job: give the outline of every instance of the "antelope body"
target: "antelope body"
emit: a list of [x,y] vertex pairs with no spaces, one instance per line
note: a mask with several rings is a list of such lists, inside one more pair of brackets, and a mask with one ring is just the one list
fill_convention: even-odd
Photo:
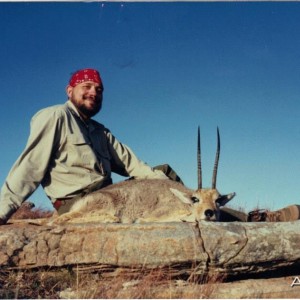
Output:
[[216,180],[220,149],[220,139],[218,130],[218,144],[214,168],[212,184],[212,188],[206,189],[202,188],[201,154],[200,147],[200,131],[198,127],[198,189],[194,191],[177,182],[170,180],[148,179],[141,179],[131,180],[111,185],[88,195],[76,202],[71,208],[69,212],[57,217],[53,222],[58,223],[100,222],[109,223],[130,223],[153,222],[196,222],[204,220],[211,221],[217,221],[219,216],[219,207],[223,206],[235,196],[235,193],[222,196],[216,188]]

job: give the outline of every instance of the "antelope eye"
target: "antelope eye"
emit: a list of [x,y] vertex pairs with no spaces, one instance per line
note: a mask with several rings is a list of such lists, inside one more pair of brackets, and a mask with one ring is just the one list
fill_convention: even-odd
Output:
[[192,197],[191,199],[193,203],[195,203],[199,202],[199,199],[196,197]]

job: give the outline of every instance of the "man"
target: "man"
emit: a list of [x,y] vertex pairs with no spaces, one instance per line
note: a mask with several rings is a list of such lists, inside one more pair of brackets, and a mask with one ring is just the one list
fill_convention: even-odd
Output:
[[41,110],[32,118],[30,135],[25,149],[12,168],[1,190],[0,209],[0,224],[5,224],[10,217],[37,188],[41,184],[56,210],[61,214],[67,212],[76,201],[86,194],[106,186],[111,183],[111,172],[136,178],[163,179],[169,178],[161,171],[165,171],[171,177],[175,178],[174,172],[166,165],[156,169],[152,168],[137,158],[130,148],[118,141],[110,131],[101,124],[91,119],[95,115],[101,110],[103,95],[103,84],[99,72],[93,69],[84,69],[78,71],[72,76],[66,89],[68,100],[64,105],[57,105]]

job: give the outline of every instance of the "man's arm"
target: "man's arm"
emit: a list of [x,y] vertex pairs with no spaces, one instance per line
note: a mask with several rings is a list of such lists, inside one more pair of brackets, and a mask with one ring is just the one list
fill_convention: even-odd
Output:
[[125,175],[137,178],[152,179],[169,179],[162,171],[155,170],[145,163],[137,158],[137,157],[129,147],[121,143],[112,135],[110,131],[107,132],[108,144],[109,150],[112,157],[112,171],[124,176]]
[[60,122],[55,111],[43,110],[39,112],[32,118],[30,135],[26,147],[11,169],[1,190],[0,207],[0,224],[5,223],[10,217],[21,205],[37,188],[43,179],[46,172],[51,158],[53,146],[56,142],[55,139],[56,133],[60,126]]

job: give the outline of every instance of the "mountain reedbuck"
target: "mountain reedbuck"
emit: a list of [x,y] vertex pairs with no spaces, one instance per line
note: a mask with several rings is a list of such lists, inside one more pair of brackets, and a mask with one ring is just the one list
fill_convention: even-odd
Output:
[[171,180],[149,179],[140,179],[130,180],[115,184],[89,194],[76,202],[71,208],[69,212],[58,217],[51,222],[58,223],[79,223],[83,222],[126,223],[159,222],[196,222],[204,220],[211,221],[217,221],[219,218],[219,207],[223,206],[233,198],[236,194],[221,195],[216,188],[217,173],[220,153],[220,140],[219,131],[217,128],[217,147],[211,188],[202,188],[202,174],[201,159],[200,136],[200,130],[198,127],[197,155],[198,165],[198,189],[195,191],[189,189],[180,183]]

